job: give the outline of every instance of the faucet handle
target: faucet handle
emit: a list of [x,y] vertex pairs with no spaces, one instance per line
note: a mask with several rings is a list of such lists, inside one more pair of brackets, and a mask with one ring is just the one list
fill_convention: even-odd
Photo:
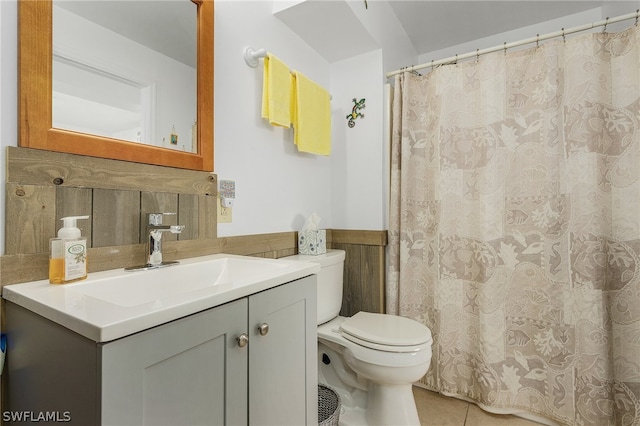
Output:
[[163,216],[166,215],[176,215],[175,211],[172,213],[149,213],[148,216],[149,219],[148,222],[149,225],[155,225],[153,226],[162,225],[163,223]]

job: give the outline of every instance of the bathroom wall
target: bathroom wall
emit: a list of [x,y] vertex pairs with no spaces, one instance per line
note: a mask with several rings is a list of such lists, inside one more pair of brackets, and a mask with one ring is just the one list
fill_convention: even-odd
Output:
[[[383,195],[385,173],[383,108],[385,103],[383,87],[385,67],[398,67],[416,54],[389,18],[391,12],[389,5],[380,1],[379,6],[366,11],[360,2],[348,3],[378,44],[379,48],[330,65],[273,14],[274,8],[284,8],[296,3],[255,1],[217,1],[216,6],[216,71],[215,78],[216,120],[216,172],[220,179],[235,179],[237,195],[232,224],[218,224],[219,236],[302,229],[307,216],[316,211],[322,218],[321,226],[326,228],[386,230],[386,201]],[[245,65],[241,54],[245,46],[265,48],[287,63],[290,68],[299,70],[326,87],[332,95],[332,121],[333,154],[328,158],[297,153],[292,141],[292,130],[272,128],[260,118],[260,100],[262,88],[262,60],[256,70]],[[353,110],[352,98],[366,99],[365,118],[356,120],[355,128],[348,128],[346,117]],[[235,99],[240,108],[234,115],[225,111],[230,99]],[[269,176],[269,185],[265,188],[264,176]],[[350,39],[341,41],[348,45]]]
[[[382,51],[378,50],[335,63],[331,67],[332,84],[331,89],[335,94],[333,105],[333,156],[331,166],[331,196],[333,227],[344,229],[385,229],[384,218],[385,201],[382,196],[384,184],[383,139],[384,124],[383,115],[383,87],[381,83]],[[360,111],[365,117],[355,119],[355,127],[348,128],[346,116],[351,113],[354,105],[353,98],[359,101],[364,98],[366,107]]]
[[[244,63],[243,54],[245,46],[266,49],[282,60],[292,69],[298,70],[330,91],[330,65],[277,18],[272,13],[272,1],[216,1],[215,16],[215,170],[219,180],[232,179],[236,184],[236,198],[232,213],[232,223],[218,225],[218,236],[241,235],[298,230],[302,228],[306,218],[315,211],[322,218],[321,227],[333,227],[331,200],[331,163],[334,156],[327,157],[298,153],[293,143],[293,129],[272,127],[261,118],[261,107],[263,64],[261,59],[257,68],[251,68]],[[338,98],[334,93],[333,108]]]

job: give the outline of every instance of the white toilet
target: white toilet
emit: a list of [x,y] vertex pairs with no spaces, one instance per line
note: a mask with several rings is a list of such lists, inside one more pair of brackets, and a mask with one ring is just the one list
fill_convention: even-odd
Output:
[[432,337],[430,331],[426,326],[407,318],[383,314],[360,312],[351,317],[338,316],[342,303],[344,250],[327,250],[326,254],[317,256],[301,255],[287,257],[288,260],[297,260],[320,263],[322,269],[318,274],[317,288],[318,298],[318,382],[329,386],[340,394],[342,405],[340,426],[361,425],[420,425],[412,391],[412,383],[417,381],[425,375],[430,365]]

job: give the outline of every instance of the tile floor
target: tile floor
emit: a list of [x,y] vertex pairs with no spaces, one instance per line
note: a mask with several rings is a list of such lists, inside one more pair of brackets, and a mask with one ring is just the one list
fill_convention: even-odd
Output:
[[422,426],[532,426],[541,424],[510,415],[497,415],[486,412],[475,405],[455,398],[446,397],[434,392],[414,386],[413,389],[421,425]]

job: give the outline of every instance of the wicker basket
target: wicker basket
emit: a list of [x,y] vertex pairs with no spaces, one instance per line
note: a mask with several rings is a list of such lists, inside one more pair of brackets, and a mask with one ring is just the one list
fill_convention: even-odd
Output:
[[339,422],[339,417],[341,405],[339,395],[332,389],[324,385],[320,384],[318,386],[318,426],[338,426]]

